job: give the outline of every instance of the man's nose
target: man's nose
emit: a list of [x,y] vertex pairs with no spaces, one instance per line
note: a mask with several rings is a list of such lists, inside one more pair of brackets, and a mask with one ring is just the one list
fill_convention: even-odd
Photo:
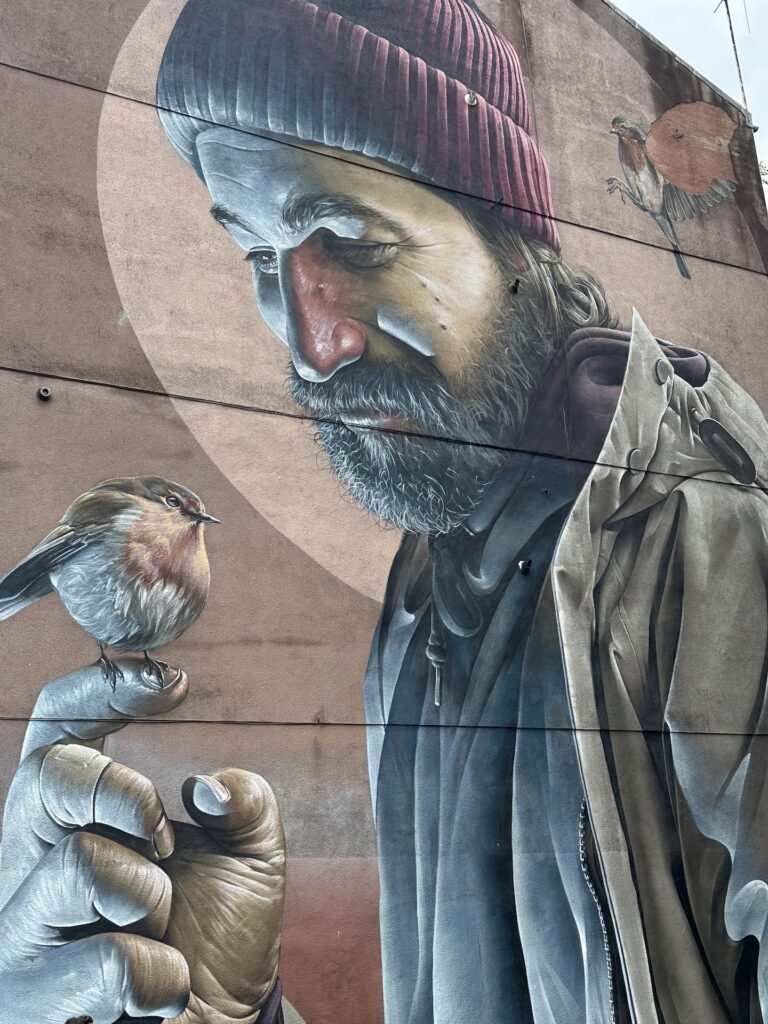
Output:
[[365,323],[349,315],[359,300],[353,277],[336,263],[315,239],[310,239],[285,256],[281,270],[281,285],[286,309],[288,341],[296,370],[305,380],[326,381],[341,368],[361,358],[367,346],[368,335]]

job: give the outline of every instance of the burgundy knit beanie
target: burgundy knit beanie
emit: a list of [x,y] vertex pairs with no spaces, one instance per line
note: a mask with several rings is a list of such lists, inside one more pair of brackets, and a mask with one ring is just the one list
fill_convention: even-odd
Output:
[[512,46],[469,0],[327,0],[322,6],[303,0],[188,0],[168,41],[158,77],[157,100],[165,132],[180,154],[201,174],[194,140],[213,123],[259,134],[283,135],[359,153],[437,186],[488,201],[525,234],[560,250],[547,165],[530,133],[530,115],[518,56]]

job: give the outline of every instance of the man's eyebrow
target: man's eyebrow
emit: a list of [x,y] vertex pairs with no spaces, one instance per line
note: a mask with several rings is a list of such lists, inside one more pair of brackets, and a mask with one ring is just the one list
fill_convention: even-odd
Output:
[[235,225],[252,234],[255,233],[252,225],[250,225],[236,213],[225,206],[220,204],[215,204],[210,209],[210,214],[221,226]]
[[401,236],[406,235],[402,225],[387,216],[380,211],[345,194],[334,194],[322,193],[299,196],[288,200],[283,208],[281,217],[285,226],[291,231],[302,231],[311,227],[318,220],[331,217],[345,217],[356,218],[372,221],[379,226]]
[[[322,193],[323,194],[305,195],[289,199],[284,206],[281,216],[283,223],[290,231],[302,231],[308,229],[318,220],[331,217],[347,217],[367,220],[400,236],[406,235],[403,226],[380,211],[347,195]],[[234,225],[251,234],[256,233],[252,225],[234,211],[222,204],[214,204],[209,211],[215,221],[225,227]]]

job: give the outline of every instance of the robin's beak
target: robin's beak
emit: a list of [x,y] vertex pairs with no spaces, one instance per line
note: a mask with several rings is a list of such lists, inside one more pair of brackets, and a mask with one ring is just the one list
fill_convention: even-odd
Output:
[[207,513],[195,511],[189,513],[192,518],[197,521],[203,523],[213,523],[217,524],[221,522],[221,520]]
[[619,132],[617,128],[612,127],[610,130],[610,134],[619,134]]

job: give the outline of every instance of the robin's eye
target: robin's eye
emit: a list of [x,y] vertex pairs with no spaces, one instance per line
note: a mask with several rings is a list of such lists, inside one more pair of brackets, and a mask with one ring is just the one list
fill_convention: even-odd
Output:
[[167,505],[173,508],[181,508],[181,500],[174,494],[166,496],[165,500]]

